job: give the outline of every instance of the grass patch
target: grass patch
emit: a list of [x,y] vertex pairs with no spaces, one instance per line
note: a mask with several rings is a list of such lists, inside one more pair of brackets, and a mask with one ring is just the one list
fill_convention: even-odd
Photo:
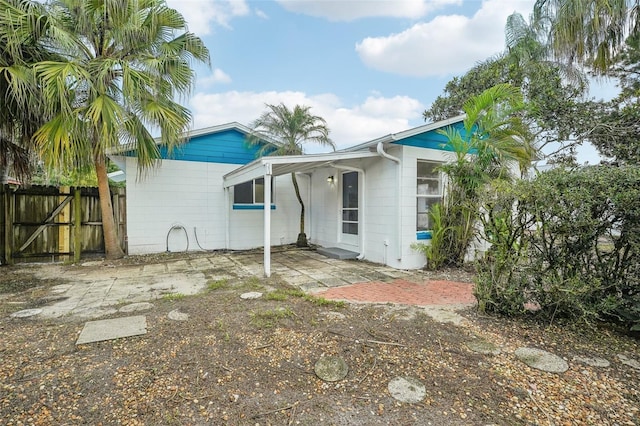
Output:
[[284,301],[291,297],[301,298],[306,301],[322,307],[331,307],[342,308],[346,307],[346,303],[343,301],[339,301],[329,300],[324,298],[306,294],[305,292],[299,289],[288,288],[286,289],[278,289],[268,293],[263,297],[267,300]]
[[303,298],[307,295],[301,290],[288,288],[289,289],[278,289],[274,291],[270,292],[265,295],[265,299],[268,300],[284,301],[291,297],[296,297]]
[[176,301],[184,299],[186,296],[185,294],[179,293],[171,293],[167,294],[164,294],[162,297],[163,300],[170,301]]
[[264,287],[261,281],[258,277],[251,277],[245,281],[241,283],[240,288],[253,291],[257,291],[264,290]]
[[280,308],[272,310],[259,311],[255,311],[250,313],[250,320],[251,324],[259,328],[272,328],[278,324],[280,320],[293,317],[295,314],[291,309],[287,307],[288,308]]
[[207,290],[212,291],[229,288],[229,284],[228,279],[224,278],[223,279],[215,280],[211,280],[207,282]]
[[320,297],[305,295],[304,299],[318,306],[326,307],[329,306],[338,308],[342,308],[346,307],[346,302],[340,301],[331,300]]

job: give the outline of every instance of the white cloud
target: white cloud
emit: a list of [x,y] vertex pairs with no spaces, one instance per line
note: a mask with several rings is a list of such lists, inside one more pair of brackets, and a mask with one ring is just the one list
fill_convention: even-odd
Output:
[[182,14],[186,21],[190,31],[200,36],[210,34],[212,26],[219,25],[227,28],[231,28],[229,22],[236,17],[245,16],[250,13],[250,9],[245,0],[167,0],[168,6],[177,10]]
[[416,19],[424,16],[430,12],[452,4],[456,5],[461,4],[463,0],[397,0],[393,1],[365,0],[338,1],[333,0],[277,0],[287,11],[325,18],[332,21],[350,21],[362,18],[373,17],[385,17],[408,18]]
[[[281,92],[248,92],[228,91],[230,92],[209,94],[199,93],[192,97],[190,106],[194,117],[194,128],[202,128],[235,121],[248,125],[265,111],[265,103],[276,104],[283,102],[291,108],[297,104],[310,106],[313,114],[323,117],[331,130],[331,137],[340,149],[388,134],[411,128],[410,121],[419,119],[425,107],[418,100],[405,96],[398,96],[387,98],[377,95],[371,96],[359,105],[351,106],[344,106],[338,97],[331,93],[310,96],[302,92],[293,91]],[[307,152],[318,152],[324,150],[316,146],[308,145]]]
[[269,17],[263,10],[259,9],[255,9],[254,11],[256,15],[257,16],[262,19],[266,19],[265,20],[269,19]]
[[232,82],[231,77],[222,70],[218,68],[215,68],[212,73],[208,76],[202,78],[198,78],[198,83],[206,86],[210,86],[216,84],[227,84]]
[[460,15],[440,15],[428,22],[419,23],[402,32],[384,37],[369,37],[356,44],[355,48],[361,59],[368,66],[382,71],[404,75],[421,76],[440,76],[465,72],[476,63],[502,51],[504,47],[504,26],[509,15],[517,11],[527,18],[532,9],[533,0],[484,0],[479,10],[471,17]]

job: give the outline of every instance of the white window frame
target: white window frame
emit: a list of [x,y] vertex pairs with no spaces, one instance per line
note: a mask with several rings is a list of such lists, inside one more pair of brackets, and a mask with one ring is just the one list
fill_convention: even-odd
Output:
[[[264,205],[264,202],[256,202],[256,181],[262,181],[261,185],[263,189],[262,190],[263,192],[261,197],[264,201],[264,178],[258,178],[251,181],[252,195],[252,202],[236,202],[236,187],[242,185],[246,184],[248,182],[234,186],[234,196],[233,205]],[[275,204],[275,187],[274,183],[275,180],[273,176],[271,178],[271,204]]]
[[[421,200],[436,201],[441,202],[443,198],[443,188],[444,184],[442,172],[438,171],[436,176],[419,176],[418,173],[420,163],[426,163],[431,164],[434,168],[442,165],[443,163],[435,161],[418,159],[416,165],[416,232],[431,231],[431,225],[428,218],[429,214],[429,209],[427,208],[422,211],[420,210]],[[427,217],[427,227],[420,226],[420,215],[424,213]],[[429,191],[429,182],[433,182],[437,183],[436,187],[438,191]],[[428,207],[429,203],[424,206]]]

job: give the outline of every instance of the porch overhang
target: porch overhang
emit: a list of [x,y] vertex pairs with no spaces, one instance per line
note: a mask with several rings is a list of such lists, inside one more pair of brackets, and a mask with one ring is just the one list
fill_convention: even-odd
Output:
[[[304,173],[318,168],[345,165],[354,160],[379,157],[378,153],[367,150],[354,152],[338,152],[323,154],[316,154],[289,156],[282,156],[262,157],[223,176],[223,185],[227,207],[226,218],[226,228],[229,229],[229,217],[228,208],[229,188],[258,178],[264,178],[264,200],[271,200],[271,176],[278,176],[291,173]],[[264,256],[264,275],[269,278],[271,271],[270,245],[271,239],[271,209],[265,207],[263,211],[264,217],[264,242],[263,246]]]
[[299,173],[307,172],[317,168],[325,167],[329,167],[333,164],[338,164],[360,159],[378,157],[378,153],[368,151],[348,152],[338,152],[322,154],[315,154],[288,156],[272,156],[262,157],[231,172],[223,176],[223,187],[228,188],[266,175],[265,170],[270,168],[272,172],[268,175],[278,176],[294,172]]

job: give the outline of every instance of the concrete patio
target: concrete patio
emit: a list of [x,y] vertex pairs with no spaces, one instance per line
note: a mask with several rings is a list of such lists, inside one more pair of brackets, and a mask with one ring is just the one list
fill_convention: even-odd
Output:
[[[151,263],[131,264],[125,262],[116,266],[106,261],[86,262],[80,266],[49,264],[28,266],[41,279],[63,278],[67,283],[50,288],[51,303],[42,307],[36,317],[55,318],[70,316],[85,318],[95,318],[116,313],[121,305],[154,300],[170,294],[192,295],[202,291],[210,280],[240,280],[263,276],[262,251],[257,251],[225,253],[195,253],[161,256]],[[419,286],[427,280],[423,271],[404,271],[362,261],[330,259],[311,250],[275,249],[272,256],[272,279],[281,280],[308,293],[320,293],[323,297],[364,302],[368,302],[367,287],[361,283],[371,283],[370,289],[377,295],[371,302],[384,302],[384,291],[388,287],[390,296],[398,291],[394,283],[406,287],[406,282],[415,283],[419,287],[412,287],[410,293],[418,296],[416,304],[424,305],[424,297],[420,298],[420,290],[433,293],[438,287]],[[450,298],[445,302],[457,305],[469,303],[470,287],[463,290],[460,299]],[[388,300],[388,302],[412,304],[410,300]],[[340,292],[323,294],[326,290],[340,288]],[[382,282],[391,285],[379,287]]]

